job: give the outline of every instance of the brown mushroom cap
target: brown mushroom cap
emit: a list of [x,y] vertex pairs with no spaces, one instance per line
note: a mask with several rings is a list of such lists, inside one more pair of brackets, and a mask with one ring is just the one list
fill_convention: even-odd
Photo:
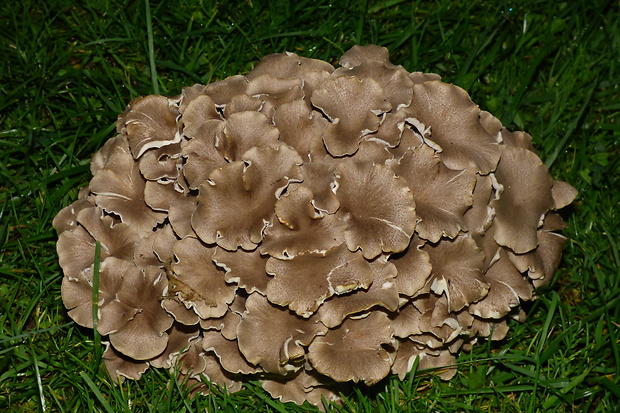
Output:
[[432,267],[428,252],[421,249],[424,244],[424,242],[418,238],[414,238],[406,250],[399,254],[395,254],[390,257],[390,262],[394,264],[399,275],[395,278],[395,283],[399,293],[400,294],[412,297],[423,292],[427,293],[431,290],[423,288],[428,285],[427,281],[431,273]]
[[273,257],[284,259],[290,257],[309,252],[324,253],[328,250],[343,243],[345,223],[333,215],[327,215],[319,214],[312,204],[314,196],[310,189],[302,185],[295,185],[275,203],[275,212],[277,219],[271,226],[265,229],[265,237],[260,248],[261,253],[266,253]]
[[395,266],[384,259],[379,258],[370,263],[370,267],[373,273],[373,280],[371,285],[366,289],[356,289],[352,291],[348,291],[344,297],[334,296],[327,300],[322,304],[317,312],[317,316],[321,322],[329,328],[333,328],[341,324],[344,319],[348,316],[361,313],[375,307],[382,307],[390,311],[397,311],[399,304],[398,290],[394,280],[397,278],[397,272]]
[[226,312],[229,304],[233,301],[235,296],[236,286],[226,283],[224,273],[214,264],[213,259],[215,248],[205,246],[199,239],[188,237],[177,242],[172,249],[177,261],[172,263],[168,275],[168,295],[175,296],[187,306],[191,306],[199,317],[203,319],[223,316]]
[[199,391],[204,394],[210,394],[210,387],[203,381],[203,377],[207,379],[208,382],[220,386],[227,391],[231,393],[239,391],[242,387],[242,383],[239,376],[233,374],[225,370],[221,365],[218,358],[215,354],[207,354],[203,356],[205,361],[205,368],[201,375],[197,377],[183,378],[180,383],[187,382],[186,386],[195,392]]
[[533,286],[521,274],[510,261],[506,253],[502,253],[499,258],[487,271],[484,275],[483,280],[490,285],[488,295],[481,300],[470,305],[468,311],[472,314],[486,319],[493,318],[497,319],[501,318],[510,312],[512,308],[518,306],[521,299],[529,301],[532,297]]
[[126,378],[137,380],[149,369],[149,363],[145,361],[139,361],[134,359],[119,352],[112,347],[109,342],[104,343],[106,348],[102,357],[107,370],[114,381],[121,384]]
[[142,238],[136,247],[134,253],[134,263],[140,267],[145,267],[150,265],[163,267],[165,263],[170,262],[173,258],[173,253],[169,246],[178,240],[170,225],[166,225],[151,233],[146,237]]
[[[175,323],[168,332],[168,340],[166,348],[161,355],[148,361],[150,365],[157,368],[171,368],[178,367],[183,374],[192,374],[196,375],[204,371],[205,363],[199,352],[200,345],[195,346],[201,342],[201,332],[197,325],[186,325]],[[184,363],[178,363],[182,359]]]
[[326,128],[323,134],[323,138],[326,148],[332,156],[339,156],[356,153],[360,140],[363,135],[377,130],[380,122],[378,114],[389,111],[392,107],[385,99],[384,92],[379,83],[370,78],[360,80],[356,77],[342,76],[331,79],[324,83],[323,87],[314,91],[311,98],[312,104],[321,110],[331,122]]
[[96,172],[89,185],[90,191],[95,194],[94,198],[96,204],[108,213],[112,213],[120,217],[121,221],[137,229],[141,235],[151,231],[159,223],[163,222],[165,213],[154,210],[147,205],[144,199],[146,181],[142,176],[139,169],[139,164],[135,162],[133,157],[127,150],[114,150],[104,167]]
[[[370,259],[375,257],[382,252],[398,252],[403,250],[408,246],[416,224],[415,204],[409,187],[403,178],[395,176],[393,171],[387,167],[366,162],[362,163],[343,162],[338,165],[337,173],[338,176],[336,194],[340,202],[340,213],[347,226],[344,234],[347,247],[352,251],[361,249],[365,258]],[[364,198],[359,196],[364,193]]]
[[[93,328],[93,306],[92,296],[94,264],[90,267],[80,272],[77,278],[64,277],[61,288],[63,303],[68,310],[70,317],[74,319],[78,324],[89,328]],[[116,300],[116,295],[120,287],[125,271],[134,266],[130,261],[121,260],[114,257],[109,257],[100,263],[99,281],[98,300],[97,304],[100,308]]]
[[125,260],[131,260],[140,237],[135,229],[123,223],[114,224],[113,218],[105,214],[101,208],[94,207],[82,209],[76,216],[78,225],[72,230],[62,232],[59,236],[57,247],[60,265],[63,269],[65,276],[71,279],[77,278],[80,272],[92,265],[94,261],[96,241],[101,243],[101,259],[112,256]]
[[277,147],[279,131],[274,127],[266,116],[259,112],[253,111],[245,111],[236,113],[230,115],[224,125],[221,146],[221,150],[225,158],[230,162],[243,159],[243,155],[248,150],[261,145],[269,145]]
[[227,283],[236,283],[240,288],[244,289],[247,293],[251,293],[255,291],[265,294],[267,284],[270,280],[265,271],[265,266],[269,257],[261,255],[258,250],[250,251],[245,251],[241,249],[233,252],[221,248],[217,248],[213,256],[214,263],[219,267],[225,270],[225,278]]
[[537,231],[539,245],[537,249],[524,254],[518,254],[508,251],[508,255],[515,266],[519,271],[523,272],[527,271],[528,275],[533,281],[534,287],[538,288],[541,286],[548,285],[552,276],[559,265],[561,256],[562,249],[567,241],[567,238],[555,231],[563,229],[566,225],[556,213],[548,213],[545,217],[542,228]]
[[[220,246],[229,250],[234,250],[240,247],[247,250],[253,250],[263,238],[263,231],[272,219],[276,200],[291,180],[301,181],[299,166],[302,162],[297,152],[282,143],[277,149],[269,146],[254,147],[243,155],[249,165],[242,161],[232,162],[212,172],[208,181],[200,186],[200,194],[198,198],[198,206],[192,217],[192,226],[200,238],[207,243],[216,243]],[[248,210],[247,205],[253,205],[252,209]]]
[[131,152],[136,159],[140,158],[148,149],[161,147],[173,143],[178,143],[182,137],[178,134],[176,119],[178,115],[178,110],[166,97],[157,95],[150,95],[145,97],[139,97],[131,101],[125,114],[119,121],[123,122],[124,126],[124,130],[128,139]]
[[390,67],[392,65],[389,59],[389,52],[387,48],[376,45],[371,45],[363,46],[355,45],[342,55],[339,61],[340,65],[347,68],[352,68],[360,65],[366,62],[378,62]]
[[325,254],[311,253],[300,255],[288,260],[282,260],[271,257],[267,262],[266,272],[275,276],[267,285],[266,293],[267,297],[272,303],[288,307],[302,317],[310,317],[326,299],[334,294],[341,294],[361,288],[366,290],[373,281],[373,272],[369,262],[358,252],[351,252],[343,245],[329,250]]
[[386,100],[395,111],[402,107],[407,107],[411,104],[413,82],[409,79],[407,71],[400,66],[395,66],[388,62],[388,65],[382,62],[368,60],[358,65],[351,68],[342,67],[338,69],[333,73],[332,77],[345,76],[353,76],[359,79],[372,79],[378,82],[385,94]]
[[[297,316],[286,310],[272,304],[263,296],[255,292],[250,295],[246,303],[246,310],[237,328],[237,337],[239,349],[243,355],[250,363],[261,366],[266,372],[285,375],[289,372],[298,370],[297,366],[290,362],[304,356],[303,346],[307,346],[318,334],[324,334],[326,329],[323,325],[311,319],[307,320]],[[273,327],[266,329],[266,324]]]
[[197,189],[208,177],[213,170],[224,166],[227,162],[222,151],[217,147],[221,147],[221,143],[224,126],[224,122],[217,120],[209,120],[201,124],[200,128],[195,132],[195,136],[190,140],[184,143],[181,154],[185,160],[182,170],[190,188]]
[[52,221],[52,225],[57,231],[60,234],[66,231],[72,230],[78,227],[77,215],[81,210],[94,207],[94,203],[91,197],[89,197],[89,188],[87,186],[80,189],[78,200],[59,211]]
[[303,82],[303,89],[305,94],[309,97],[311,91],[319,87],[329,76],[334,70],[333,66],[326,62],[320,60],[307,58],[299,56],[293,53],[286,52],[282,54],[272,54],[264,57],[247,76],[249,80],[263,75],[268,74],[281,79],[291,79],[300,78]]
[[282,379],[267,379],[261,380],[261,386],[275,398],[279,399],[283,402],[294,402],[301,405],[305,400],[316,405],[322,411],[324,411],[322,403],[323,398],[328,401],[337,401],[341,400],[336,391],[321,386],[321,377],[312,370],[306,370],[305,368],[300,370],[292,377],[288,376]]
[[140,158],[139,165],[140,172],[145,179],[151,181],[157,181],[161,183],[166,183],[173,182],[178,178],[181,167],[181,145],[177,143],[164,146],[160,148],[148,151]]
[[322,137],[325,129],[329,123],[319,112],[312,110],[304,100],[297,100],[288,103],[282,104],[275,113],[273,122],[280,134],[279,139],[294,148],[301,155],[304,162],[311,161],[320,161],[328,154],[324,146]]
[[202,135],[204,129],[206,124],[212,123],[211,120],[220,120],[221,118],[211,97],[207,95],[202,94],[194,97],[193,99],[189,100],[182,113],[183,135],[188,138],[194,138]]
[[232,98],[243,94],[247,88],[248,80],[243,76],[237,75],[218,81],[214,82],[206,86],[203,93],[210,97],[217,107],[225,107],[230,102]]
[[534,250],[538,244],[537,230],[542,220],[544,213],[555,206],[552,194],[552,188],[553,182],[546,167],[535,154],[525,149],[502,146],[502,158],[494,175],[502,188],[498,199],[492,200],[490,204],[495,211],[495,239],[499,245],[505,246],[519,254]]
[[174,320],[160,305],[160,301],[167,283],[162,277],[161,269],[154,267],[149,267],[142,269],[132,265],[124,271],[116,295],[116,299],[101,307],[101,315],[97,329],[101,335],[109,335],[109,341],[116,350],[136,360],[148,360],[161,354],[167,346],[168,338],[166,331],[171,327]]
[[323,336],[318,336],[310,345],[308,351],[309,360],[318,372],[338,381],[342,382],[351,380],[355,382],[362,381],[368,384],[375,384],[389,373],[392,362],[387,351],[382,346],[391,342],[393,333],[388,317],[384,313],[374,312],[363,318],[357,319],[349,319],[335,329],[331,329]]
[[489,286],[484,280],[482,275],[484,256],[472,238],[464,236],[453,240],[440,242],[436,245],[426,244],[423,249],[429,254],[432,267],[430,279],[432,280],[431,289],[436,294],[446,294],[449,311],[457,311],[470,304],[482,299],[488,292]]
[[221,335],[219,331],[206,331],[202,340],[202,346],[205,351],[214,353],[217,357],[222,367],[228,372],[236,374],[252,374],[257,373],[262,370],[254,366],[249,363],[240,351],[236,340],[228,340]]
[[426,145],[421,145],[405,153],[398,163],[392,164],[396,174],[406,179],[408,185],[412,192],[418,220],[416,230],[420,237],[435,243],[442,237],[454,238],[461,230],[466,229],[464,215],[473,203],[473,191],[476,184],[476,175],[468,170],[452,170],[446,167],[432,149]]
[[168,219],[174,232],[178,238],[197,237],[197,236],[191,224],[191,218],[197,207],[197,198],[192,196],[193,197],[181,197],[176,199],[171,202],[168,211]]
[[303,185],[311,190],[313,194],[312,205],[320,212],[330,214],[334,214],[340,206],[340,201],[334,192],[337,187],[336,181],[337,177],[336,172],[336,165],[331,163],[321,162],[311,162],[309,163],[304,163],[301,167],[303,178]]
[[501,156],[497,139],[485,130],[480,122],[479,115],[480,111],[464,90],[456,86],[436,81],[430,81],[414,85],[413,100],[410,107],[413,116],[424,124],[432,126],[430,140],[441,148],[441,159],[449,168],[457,170],[470,169],[485,175],[494,170]]

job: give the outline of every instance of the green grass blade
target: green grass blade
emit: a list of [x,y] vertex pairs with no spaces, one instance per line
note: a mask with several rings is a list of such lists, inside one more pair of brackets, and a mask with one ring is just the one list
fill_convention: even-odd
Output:
[[101,404],[104,408],[106,412],[111,413],[115,413],[115,411],[103,395],[98,387],[94,383],[90,377],[83,371],[79,373],[81,378],[86,384],[92,392],[96,398]]
[[153,94],[159,94],[160,92],[157,73],[155,62],[154,42],[153,37],[153,29],[151,13],[150,2],[149,0],[145,0],[145,8],[146,24],[148,40],[148,48],[149,64]]

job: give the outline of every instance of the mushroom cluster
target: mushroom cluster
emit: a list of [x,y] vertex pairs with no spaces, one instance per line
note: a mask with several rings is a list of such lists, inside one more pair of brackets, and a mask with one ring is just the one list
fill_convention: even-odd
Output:
[[[476,342],[478,336],[498,341],[508,333],[507,319],[523,320],[520,302],[534,298],[534,289],[550,282],[566,239],[557,232],[566,226],[556,211],[572,202],[577,192],[569,184],[553,179],[533,148],[530,135],[506,130],[498,119],[477,107],[462,88],[441,82],[438,75],[412,72],[389,62],[387,49],[378,46],[354,47],[342,56],[339,69],[325,62],[288,53],[265,56],[246,76],[234,76],[211,84],[187,87],[175,98],[153,95],[134,99],[118,119],[116,134],[91,158],[92,179],[73,204],[59,212],[53,223],[59,233],[58,254],[63,271],[62,298],[70,317],[81,326],[97,329],[107,344],[104,361],[113,379],[138,379],[150,366],[171,369],[190,385],[207,392],[205,379],[236,392],[246,380],[258,380],[273,397],[298,403],[338,400],[340,392],[357,381],[370,386],[392,373],[403,379],[417,360],[418,369],[433,368],[445,380],[455,375],[455,354]],[[93,277],[96,241],[101,245],[101,262],[97,280]],[[97,297],[98,323],[93,322],[93,297]]]

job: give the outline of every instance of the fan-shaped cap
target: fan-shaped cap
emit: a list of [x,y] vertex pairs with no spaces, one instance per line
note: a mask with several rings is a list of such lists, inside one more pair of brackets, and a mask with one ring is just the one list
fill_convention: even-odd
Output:
[[194,138],[185,143],[182,148],[182,155],[185,160],[182,170],[190,188],[196,189],[207,179],[209,174],[214,170],[227,164],[222,148],[223,144],[223,131],[225,123],[219,120],[209,120],[201,125],[200,129],[196,131]]
[[[308,163],[304,163],[301,167],[303,178],[303,185],[311,190],[313,194],[312,204],[319,212],[330,214],[334,214],[340,206],[340,202],[334,191],[336,190],[337,186],[336,164],[321,162],[312,162]],[[293,183],[292,187],[296,186]]]
[[113,213],[119,216],[122,222],[134,227],[142,234],[148,233],[159,223],[165,219],[165,213],[152,210],[144,201],[144,194],[146,182],[139,170],[139,164],[135,162],[131,154],[119,147],[110,157],[104,167],[96,172],[89,185],[90,191],[95,194],[95,203],[109,213]]
[[168,212],[171,204],[177,199],[185,195],[183,191],[179,191],[173,183],[161,183],[152,181],[148,181],[145,183],[144,196],[144,200],[145,204],[155,211]]
[[319,87],[329,76],[334,70],[332,65],[323,61],[299,56],[293,53],[287,52],[287,53],[267,55],[260,60],[254,68],[247,76],[249,80],[267,74],[282,79],[290,79],[299,78],[303,80],[303,89],[307,96],[313,90]]
[[389,66],[382,62],[369,60],[350,68],[343,67],[338,69],[333,73],[332,77],[345,76],[353,76],[359,79],[372,79],[378,82],[385,94],[386,100],[394,111],[402,107],[406,107],[410,105],[412,99],[413,83],[408,76],[408,72],[401,66],[394,66],[388,63]]
[[495,137],[490,135],[481,125],[479,117],[480,110],[470,99],[467,93],[459,87],[437,81],[431,81],[414,85],[414,94],[410,109],[413,116],[426,125],[431,125],[431,147],[438,145],[441,149],[441,159],[449,168],[457,170],[469,169],[484,175],[494,170],[500,158],[499,146]]
[[301,405],[305,401],[318,406],[319,410],[324,411],[322,400],[331,401],[338,401],[341,399],[335,389],[323,387],[321,384],[326,384],[320,380],[325,378],[306,368],[300,370],[293,375],[288,375],[282,378],[274,378],[261,380],[262,387],[273,397],[279,399],[283,402],[293,402]]
[[[304,356],[303,346],[307,346],[319,334],[325,334],[326,327],[312,319],[307,320],[272,304],[263,296],[255,292],[250,295],[246,302],[246,310],[237,329],[237,337],[240,351],[249,362],[255,365],[259,365],[268,373],[286,374],[299,368],[290,362]],[[269,329],[264,326],[271,326]]]
[[268,118],[260,112],[245,111],[230,115],[224,125],[223,133],[222,137],[221,150],[225,158],[230,162],[243,159],[243,154],[248,150],[261,145],[268,145],[278,148],[278,130],[274,128]]
[[174,244],[173,251],[177,261],[171,264],[170,269],[167,274],[168,280],[168,294],[177,297],[188,306],[192,307],[201,318],[220,317],[226,313],[229,304],[233,301],[235,296],[236,286],[227,284],[225,280],[224,272],[218,269],[212,260],[216,248],[205,246],[199,239],[187,237]]
[[251,96],[259,99],[262,103],[259,111],[270,119],[272,119],[275,112],[281,105],[304,99],[305,95],[302,89],[303,85],[303,80],[298,78],[291,78],[283,79],[266,74],[250,79],[246,93]]
[[191,225],[191,218],[197,207],[197,198],[193,196],[191,197],[181,197],[176,199],[171,202],[168,211],[168,219],[173,230],[179,239],[191,236],[196,238],[197,236]]
[[520,272],[528,271],[528,276],[533,280],[535,288],[549,284],[553,275],[560,263],[562,249],[567,241],[567,238],[556,232],[566,227],[566,225],[558,214],[551,212],[545,216],[542,228],[537,231],[537,237],[539,244],[535,250],[522,254],[516,254],[509,250],[507,255]]
[[397,164],[391,164],[397,175],[405,178],[412,193],[416,208],[417,220],[416,231],[420,237],[428,240],[433,243],[438,242],[442,236],[450,238],[456,237],[461,230],[465,229],[465,223],[464,214],[473,202],[473,192],[476,182],[476,175],[472,172],[464,169],[460,170],[452,170],[446,167],[432,149],[424,144],[412,150],[406,152]]
[[174,100],[178,100],[179,113],[184,114],[185,109],[190,102],[199,96],[205,94],[206,86],[201,84],[195,84],[191,86],[182,87],[182,93]]
[[[223,248],[234,250],[240,247],[247,250],[253,250],[262,239],[264,229],[272,221],[275,202],[291,180],[301,181],[299,165],[303,162],[296,151],[286,145],[282,144],[276,148],[268,146],[253,147],[243,155],[249,165],[241,161],[236,161],[214,171],[209,175],[209,180],[201,185],[197,208],[192,217],[192,226],[202,240],[210,244],[216,243]],[[253,205],[253,209],[248,209],[246,205]]]
[[395,279],[395,283],[399,294],[414,297],[420,293],[429,292],[425,287],[430,285],[427,282],[432,270],[431,262],[428,253],[421,249],[424,244],[424,242],[415,236],[406,250],[400,253],[390,256],[390,262],[395,265],[398,275]]
[[489,292],[486,297],[479,301],[470,305],[468,311],[472,314],[487,319],[491,318],[498,319],[503,317],[509,313],[513,308],[519,305],[521,299],[529,301],[532,297],[533,286],[522,275],[509,260],[506,252],[502,252],[498,260],[487,270],[482,279],[489,284]]
[[[185,385],[193,392],[200,392],[205,395],[212,393],[212,389],[211,385],[214,384],[226,390],[227,392],[232,393],[239,391],[242,387],[241,377],[225,370],[221,365],[218,358],[215,354],[204,354],[205,365],[205,369],[201,376],[193,378],[193,377],[188,378],[180,375],[178,379],[180,383]],[[205,377],[209,383],[205,383],[203,377]]]
[[576,189],[572,186],[566,182],[555,180],[553,180],[551,191],[554,202],[554,207],[553,209],[557,210],[563,208],[573,202],[578,193]]
[[225,370],[231,373],[238,374],[254,374],[262,371],[248,362],[240,351],[236,340],[228,340],[221,335],[219,331],[205,331],[202,343],[203,349],[208,352],[212,352],[217,356],[220,363]]
[[383,258],[378,258],[370,263],[370,267],[373,273],[373,280],[371,285],[366,289],[357,289],[342,295],[334,296],[324,302],[319,308],[317,315],[320,321],[328,327],[333,328],[341,324],[346,317],[364,312],[373,308],[382,307],[390,311],[397,311],[399,304],[398,290],[394,279],[397,278],[397,272],[395,266]]
[[351,252],[343,245],[329,250],[325,254],[311,253],[296,256],[291,259],[283,260],[271,258],[267,261],[266,272],[275,276],[268,284],[266,292],[268,298],[272,303],[287,307],[302,317],[310,317],[326,299],[334,294],[343,294],[360,288],[367,289],[373,281],[373,272],[370,265],[359,252]]
[[[77,278],[64,277],[61,288],[61,292],[63,303],[68,310],[69,316],[78,324],[85,327],[93,328],[93,310],[92,306],[93,272],[93,264],[90,267],[80,272]],[[120,287],[125,271],[134,265],[129,261],[121,260],[114,257],[108,257],[100,263],[98,298],[98,307],[100,308],[108,304],[116,299],[116,294]]]
[[490,175],[484,176],[476,175],[476,182],[473,194],[473,203],[470,209],[466,210],[464,215],[465,225],[470,234],[481,234],[488,230],[492,223],[495,215],[495,210],[488,205],[494,193],[494,189],[493,184],[494,176]]
[[379,83],[371,78],[361,80],[355,77],[342,76],[331,79],[325,83],[321,89],[314,90],[311,98],[312,104],[321,110],[331,122],[326,128],[323,134],[323,138],[326,148],[332,156],[350,155],[357,151],[361,137],[378,129],[380,118],[376,115],[389,111],[392,107],[385,99],[385,94]]
[[421,360],[429,351],[429,349],[408,339],[398,339],[398,350],[393,364],[391,368],[391,372],[398,375],[400,380],[404,380],[406,376],[413,368],[416,362],[419,364]]
[[339,61],[340,65],[346,68],[352,68],[363,64],[367,62],[377,62],[389,67],[393,66],[389,58],[389,52],[387,48],[376,45],[367,45],[365,46],[355,45],[342,55]]
[[411,340],[399,340],[398,352],[392,367],[392,372],[396,373],[402,381],[404,380],[407,373],[411,371],[417,360],[417,370],[426,370],[431,369],[434,374],[438,375],[441,379],[446,380],[453,378],[456,373],[456,359],[450,351],[446,350],[435,351],[430,349]]
[[245,310],[245,306],[246,300],[245,296],[236,295],[234,302],[230,304],[228,309],[224,316],[218,318],[200,319],[200,326],[202,330],[216,330],[226,339],[230,341],[236,340],[237,336],[236,330],[241,318],[241,316]]
[[526,149],[531,152],[536,153],[535,149],[532,143],[532,137],[528,134],[524,132],[520,131],[510,132],[506,128],[502,128],[500,133],[501,135],[502,142],[507,145],[513,147]]
[[423,83],[429,81],[440,81],[441,77],[437,74],[432,73],[414,72],[413,72],[409,74],[410,81],[411,79],[414,84],[416,84]]
[[87,186],[80,189],[78,200],[59,211],[55,217],[53,218],[52,225],[59,234],[69,230],[72,230],[78,227],[77,215],[81,210],[94,207],[94,201],[89,195],[89,188]]
[[146,151],[139,161],[139,168],[140,172],[144,178],[150,181],[158,181],[164,183],[172,182],[178,178],[181,168],[181,144],[170,144],[163,147]]
[[136,360],[146,360],[156,357],[164,351],[167,345],[168,337],[166,331],[171,327],[174,320],[160,305],[159,297],[163,295],[167,283],[158,267],[148,267],[144,269],[133,266],[126,269],[119,285],[115,300],[100,308],[101,315],[97,329],[101,335],[109,335],[110,344],[120,352]]
[[488,292],[489,286],[482,277],[484,255],[470,236],[463,236],[452,240],[442,241],[435,245],[427,243],[422,249],[429,254],[432,267],[431,278],[432,282],[431,289],[436,294],[446,294],[449,312],[457,311],[470,304],[482,299]]
[[224,107],[236,96],[244,94],[248,84],[248,80],[243,76],[239,75],[235,75],[222,80],[211,83],[205,88],[204,93],[210,97],[217,107]]
[[266,263],[269,257],[260,254],[258,250],[246,251],[239,249],[233,252],[221,248],[217,248],[213,256],[213,260],[217,266],[225,270],[225,278],[228,283],[235,283],[241,288],[250,293],[257,291],[264,295],[266,291],[267,284],[271,278],[266,274],[265,269]]
[[136,230],[128,225],[121,223],[114,224],[113,218],[104,214],[102,208],[94,207],[81,210],[77,215],[77,221],[80,225],[71,230],[60,233],[56,248],[60,264],[66,277],[73,279],[77,278],[80,272],[92,265],[94,261],[96,241],[101,243],[101,260],[113,255],[120,259],[131,261],[137,244],[140,238]]
[[183,135],[188,138],[194,138],[201,135],[204,132],[200,131],[212,120],[221,120],[221,116],[217,110],[215,104],[210,96],[206,95],[198,95],[188,103],[182,115],[181,120],[183,128],[182,131]]
[[133,260],[137,266],[144,268],[151,265],[163,267],[165,262],[170,262],[173,257],[172,249],[170,249],[170,245],[172,245],[178,240],[170,225],[165,225],[159,228],[146,237],[142,238],[134,250],[134,256]]
[[106,367],[106,368],[114,382],[121,383],[127,378],[134,380],[139,380],[144,373],[148,370],[150,364],[146,361],[139,361],[134,359],[119,352],[112,347],[109,342],[102,343],[106,347],[102,357]]
[[347,225],[345,232],[345,241],[348,248],[352,251],[361,249],[365,258],[370,259],[375,257],[382,252],[396,252],[404,250],[408,245],[416,224],[415,206],[411,192],[406,182],[403,178],[395,176],[393,171],[385,166],[366,163],[343,162],[338,165],[337,172],[338,176],[336,194],[340,202],[340,209],[339,213]]
[[278,220],[265,230],[265,237],[260,247],[261,253],[267,253],[273,257],[285,259],[297,255],[309,252],[325,253],[326,251],[343,243],[345,224],[334,215],[320,214],[316,211],[312,204],[314,196],[311,190],[303,185],[293,185],[275,204],[275,213]]
[[362,381],[367,384],[374,384],[383,378],[389,373],[392,362],[388,353],[382,346],[391,343],[393,332],[388,318],[384,313],[374,312],[363,318],[357,319],[348,319],[338,327],[330,330],[323,336],[317,336],[308,348],[308,358],[318,372],[340,382],[351,381],[355,382]]
[[161,306],[174,318],[177,323],[189,326],[192,326],[198,324],[200,320],[200,318],[192,308],[187,308],[184,303],[175,297],[171,298],[173,296],[163,296],[161,302]]
[[552,209],[555,205],[552,195],[552,188],[553,182],[548,172],[547,168],[535,154],[525,149],[502,146],[502,157],[494,176],[502,187],[499,199],[492,200],[490,206],[495,209],[496,215],[494,220],[495,230],[495,239],[498,244],[510,248],[516,253],[521,254],[535,249],[538,245],[537,230],[546,211]]
[[400,108],[397,110],[384,114],[380,124],[376,132],[365,136],[364,140],[376,141],[385,145],[391,148],[397,147],[400,143],[405,129],[406,120],[409,116],[409,112],[404,108]]
[[157,368],[176,368],[183,374],[200,374],[205,368],[205,362],[200,353],[202,349],[200,345],[201,335],[198,325],[186,325],[174,323],[168,332],[168,340],[166,348],[161,355],[153,359],[149,360],[149,364]]
[[[410,338],[418,343],[423,344],[431,348],[441,348],[457,339],[463,328],[462,322],[459,318],[458,313],[456,314],[450,309],[448,295],[443,295],[430,294],[419,296],[412,300],[412,304],[420,313],[420,315],[414,314],[409,307],[410,312],[404,311],[405,323],[407,319],[417,319],[417,328],[408,330],[401,327],[399,334],[404,335],[408,333]],[[394,318],[398,323],[403,324],[403,320],[399,321],[400,313]],[[415,330],[422,331],[419,333]],[[469,318],[473,318],[470,314]]]
[[327,154],[322,137],[325,129],[329,123],[319,112],[312,110],[304,100],[298,100],[288,103],[282,104],[275,113],[273,121],[280,134],[279,139],[292,147],[301,155],[304,162],[313,161],[321,161]]
[[143,97],[138,97],[130,102],[125,113],[119,120],[124,126],[124,130],[127,136],[133,157],[137,159],[141,157],[146,151],[152,148],[158,148],[172,143],[176,143],[180,142],[181,138],[177,128],[176,119],[179,113],[177,108],[172,104],[168,98],[158,95],[150,95]]

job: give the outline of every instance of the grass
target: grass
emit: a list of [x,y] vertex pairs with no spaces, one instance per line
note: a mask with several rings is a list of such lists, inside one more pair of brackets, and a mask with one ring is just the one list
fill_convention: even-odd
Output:
[[125,2],[97,0],[89,1],[3,1],[0,9],[0,204],[0,410],[15,412],[47,411],[158,412],[301,412],[313,409],[275,402],[254,382],[230,396],[214,389],[212,396],[190,398],[180,386],[169,384],[169,373],[150,370],[140,381],[114,386],[100,367],[92,331],[82,329],[68,319],[60,298],[61,273],[55,253],[56,236],[50,224],[57,211],[77,199],[77,189],[90,180],[89,157],[113,134],[115,118],[133,97],[153,93],[177,95],[182,86],[208,82],[249,71],[260,56],[286,50],[336,63],[339,56],[353,44],[377,43],[389,47],[393,61],[408,69],[434,72],[468,90],[475,102],[498,117],[510,129],[524,129],[533,135],[536,146],[555,177],[572,183],[580,192],[576,203],[563,213],[570,226],[565,233],[570,239],[554,281],[534,303],[525,305],[528,317],[524,324],[512,323],[508,337],[501,342],[483,342],[458,358],[458,375],[447,384],[426,373],[411,374],[402,382],[391,376],[372,389],[361,388],[332,412],[613,412],[620,404],[620,143],[620,10],[616,1],[597,0],[568,2],[526,1],[402,1],[247,0],[242,2],[207,0]]

